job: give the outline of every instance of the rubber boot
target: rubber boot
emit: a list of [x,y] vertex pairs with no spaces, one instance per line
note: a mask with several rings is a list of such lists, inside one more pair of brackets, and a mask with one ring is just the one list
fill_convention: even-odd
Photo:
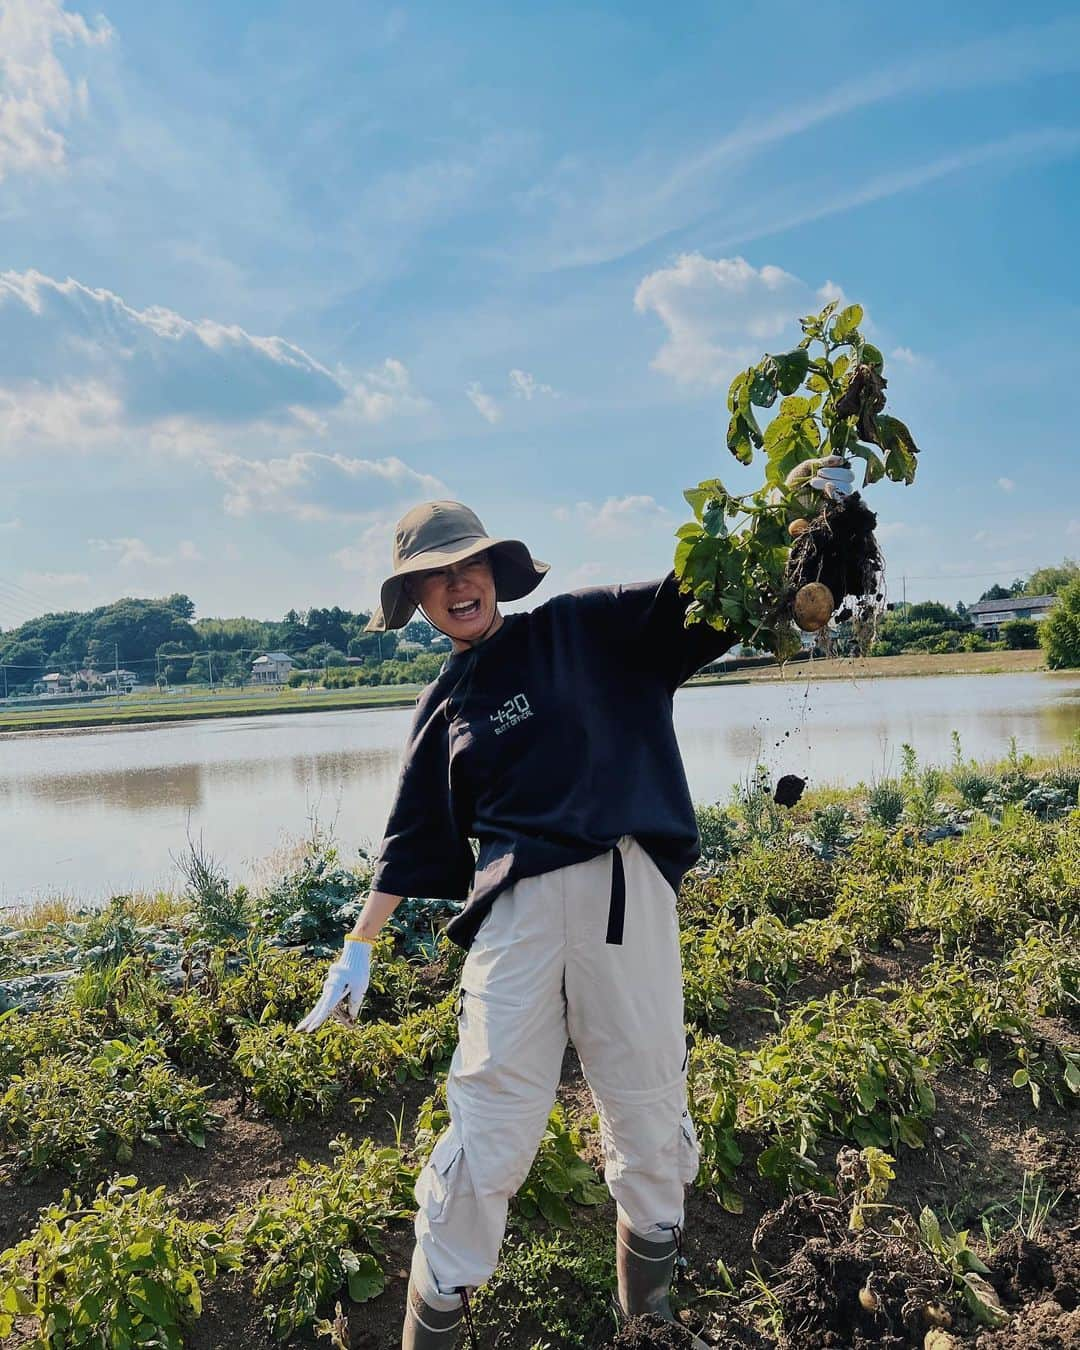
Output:
[[452,1350],[458,1343],[459,1331],[464,1315],[464,1305],[447,1311],[435,1309],[426,1303],[410,1276],[407,1293],[407,1299],[401,1346],[403,1350]]
[[[654,1314],[666,1322],[683,1327],[672,1313],[669,1297],[676,1261],[681,1253],[681,1237],[678,1229],[673,1230],[672,1235],[656,1241],[643,1238],[635,1233],[620,1220],[617,1224],[617,1295],[618,1311],[623,1319],[645,1314]],[[684,1328],[696,1350],[709,1350],[707,1344]]]

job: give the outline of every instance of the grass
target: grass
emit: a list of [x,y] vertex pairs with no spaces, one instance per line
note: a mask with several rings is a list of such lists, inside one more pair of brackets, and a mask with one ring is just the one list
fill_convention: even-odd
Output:
[[737,670],[727,674],[703,676],[690,681],[694,685],[812,679],[857,679],[917,676],[1016,673],[1045,670],[1042,650],[1007,650],[983,652],[938,654],[919,653],[895,656],[867,658],[814,659],[789,665],[786,669],[773,665]]
[[284,688],[279,691],[228,689],[211,692],[207,689],[175,695],[149,694],[122,695],[120,699],[87,706],[68,706],[49,709],[44,701],[36,706],[0,710],[0,731],[31,731],[116,725],[155,724],[189,720],[359,708],[413,706],[421,685],[393,685],[334,690],[296,690]]

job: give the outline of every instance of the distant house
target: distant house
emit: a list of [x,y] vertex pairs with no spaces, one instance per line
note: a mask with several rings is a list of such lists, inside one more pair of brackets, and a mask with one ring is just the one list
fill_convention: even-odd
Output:
[[278,651],[265,654],[253,660],[251,673],[253,684],[282,685],[286,683],[295,663],[288,654]]
[[70,692],[72,687],[72,675],[54,672],[44,675],[40,681],[35,683],[35,692],[41,686],[41,692],[51,696]]
[[398,642],[395,650],[395,654],[403,654],[409,655],[424,651],[425,649],[422,643],[407,639],[403,639]]
[[1001,624],[1014,619],[1029,619],[1038,622],[1044,621],[1057,601],[1057,595],[1023,596],[1009,599],[981,601],[969,608],[967,613],[976,630],[992,638],[996,638]]

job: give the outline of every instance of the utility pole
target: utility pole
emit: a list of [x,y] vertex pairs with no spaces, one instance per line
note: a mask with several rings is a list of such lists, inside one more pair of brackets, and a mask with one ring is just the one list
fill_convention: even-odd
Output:
[[212,663],[212,651],[208,649],[208,659],[209,673],[210,691],[213,692],[214,685]]
[[907,609],[906,594],[906,573],[902,579],[903,593],[903,607],[905,614]]
[[117,706],[119,705],[119,697],[120,693],[119,680],[118,653],[118,644],[114,642],[114,666],[115,694]]
[[6,673],[6,665],[0,664],[0,669],[3,673],[4,699],[6,700],[8,696],[7,680]]

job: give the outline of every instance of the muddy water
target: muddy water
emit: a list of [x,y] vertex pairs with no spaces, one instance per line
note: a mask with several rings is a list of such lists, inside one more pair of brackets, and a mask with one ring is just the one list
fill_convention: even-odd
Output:
[[[261,862],[284,842],[304,835],[313,819],[333,827],[344,852],[381,837],[410,717],[409,710],[359,710],[215,721],[128,731],[98,731],[0,738],[0,905],[56,892],[96,901],[118,891],[176,885],[175,857],[189,832],[226,863],[234,879],[251,880]],[[1013,675],[806,682],[734,685],[683,690],[676,698],[676,723],[693,797],[700,801],[724,799],[760,757],[778,774],[799,773],[815,783],[864,781],[897,768],[901,743],[910,742],[923,760],[945,763],[951,755],[950,732],[958,730],[967,756],[999,757],[1014,736],[1020,749],[1048,753],[1065,745],[1080,727],[1080,675]]]

